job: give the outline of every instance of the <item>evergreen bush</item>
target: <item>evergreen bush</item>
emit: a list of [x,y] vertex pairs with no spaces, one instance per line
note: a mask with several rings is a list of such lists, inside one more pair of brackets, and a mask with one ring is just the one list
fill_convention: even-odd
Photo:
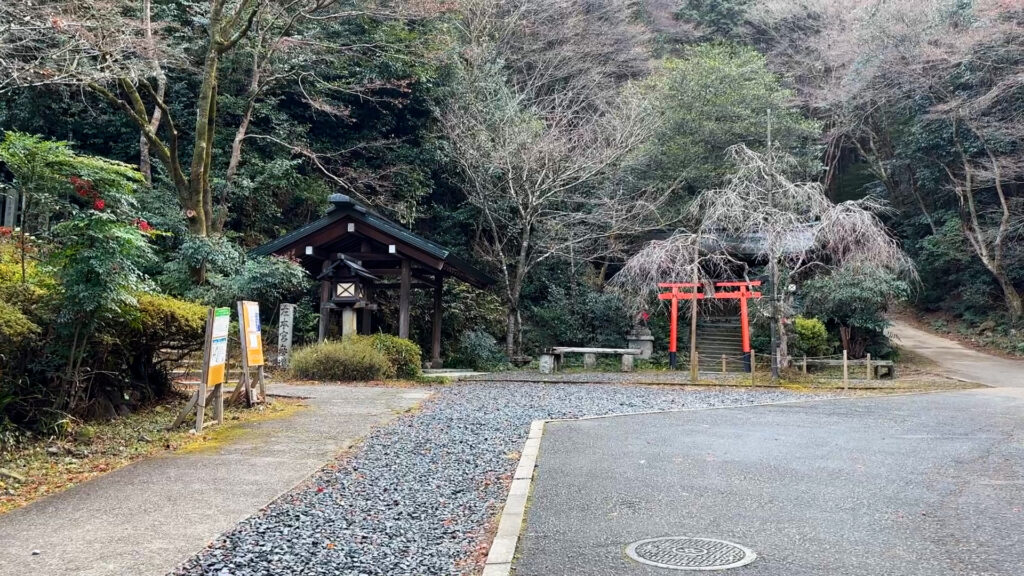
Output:
[[421,366],[422,353],[420,347],[413,342],[390,334],[376,333],[368,338],[373,346],[386,357],[390,365],[390,372],[395,378],[414,379],[420,377],[422,373]]
[[504,349],[492,335],[484,331],[477,330],[464,332],[459,340],[456,352],[450,359],[451,365],[478,371],[496,371],[506,369],[511,365]]
[[295,377],[303,379],[327,381],[366,381],[386,379],[394,374],[393,369],[386,356],[380,352],[370,339],[354,337],[338,341],[329,341],[300,348],[294,351],[290,363],[290,370]]
[[827,329],[824,323],[816,318],[806,318],[798,315],[794,320],[793,326],[796,337],[793,344],[793,356],[800,356],[805,355],[811,357],[825,356],[831,354],[833,346],[830,341]]

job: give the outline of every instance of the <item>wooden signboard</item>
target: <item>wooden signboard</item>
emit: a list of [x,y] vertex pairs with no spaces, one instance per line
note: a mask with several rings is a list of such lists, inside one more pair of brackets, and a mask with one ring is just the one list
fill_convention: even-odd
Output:
[[244,390],[246,403],[251,406],[256,400],[250,368],[256,367],[256,382],[259,392],[259,401],[266,401],[264,373],[264,357],[262,343],[259,303],[250,301],[241,301],[237,303],[239,316],[239,332],[242,351],[242,369],[239,384],[235,391],[235,395]]
[[[229,326],[230,322],[230,308],[218,308],[208,310],[201,377],[198,388],[189,402],[171,427],[178,427],[195,407],[195,432],[200,433],[204,426],[205,408],[210,399],[214,399],[214,418],[217,423],[223,423],[223,387],[226,381],[226,370]],[[208,397],[207,392],[212,386],[212,391]]]

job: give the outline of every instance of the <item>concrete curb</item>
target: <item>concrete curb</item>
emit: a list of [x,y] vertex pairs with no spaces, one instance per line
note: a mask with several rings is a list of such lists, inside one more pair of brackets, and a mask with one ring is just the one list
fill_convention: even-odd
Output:
[[506,502],[499,520],[498,528],[487,557],[482,576],[507,576],[511,573],[512,565],[526,513],[526,508],[543,432],[546,420],[536,420],[531,423],[529,434],[521,453],[518,465],[515,471]]
[[[832,398],[812,398],[737,405],[622,413],[572,418],[541,419],[533,421],[512,480],[506,502],[499,519],[498,529],[490,547],[481,576],[510,576],[522,529],[525,523],[527,507],[545,424],[555,422],[573,422],[602,419],[672,413],[747,408],[842,400],[860,400],[866,397],[839,396]],[[957,390],[938,390],[934,391],[916,391],[875,396],[870,398],[884,398],[961,391]]]

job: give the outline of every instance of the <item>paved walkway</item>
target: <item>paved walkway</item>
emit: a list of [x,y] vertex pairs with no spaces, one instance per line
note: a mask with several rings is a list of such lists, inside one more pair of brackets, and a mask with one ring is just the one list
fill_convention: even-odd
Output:
[[430,393],[424,389],[369,387],[276,385],[269,392],[309,398],[312,407],[286,419],[249,424],[252,433],[213,451],[148,458],[0,517],[0,576],[164,576],[220,534],[297,484],[370,431],[426,398]]
[[677,535],[723,539],[753,548],[759,559],[735,573],[751,576],[1021,576],[1024,555],[1024,389],[1002,388],[906,396],[814,401],[806,403],[672,413],[548,424],[543,438],[535,485],[515,572],[516,576],[641,576],[673,573],[629,560],[623,552],[628,543],[643,539]]
[[1024,360],[1011,360],[983,353],[969,348],[959,343],[916,328],[903,321],[895,321],[888,332],[898,344],[923,355],[937,363],[944,373],[974,382],[995,386],[1024,387]]

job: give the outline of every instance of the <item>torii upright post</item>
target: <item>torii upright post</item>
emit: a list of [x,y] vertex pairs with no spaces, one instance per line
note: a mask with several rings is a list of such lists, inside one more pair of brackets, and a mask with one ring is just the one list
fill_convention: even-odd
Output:
[[[708,298],[721,299],[736,299],[740,301],[742,341],[743,355],[750,354],[751,348],[747,299],[761,299],[762,293],[751,291],[750,288],[760,286],[760,281],[749,282],[718,282],[714,284],[715,293],[707,296],[702,290],[702,283],[660,283],[658,287],[669,291],[659,294],[659,300],[669,300],[671,306],[670,313],[669,358],[671,367],[676,368],[678,300],[696,300]],[[695,336],[691,331],[691,351],[695,349]],[[691,322],[695,321],[692,316]]]

